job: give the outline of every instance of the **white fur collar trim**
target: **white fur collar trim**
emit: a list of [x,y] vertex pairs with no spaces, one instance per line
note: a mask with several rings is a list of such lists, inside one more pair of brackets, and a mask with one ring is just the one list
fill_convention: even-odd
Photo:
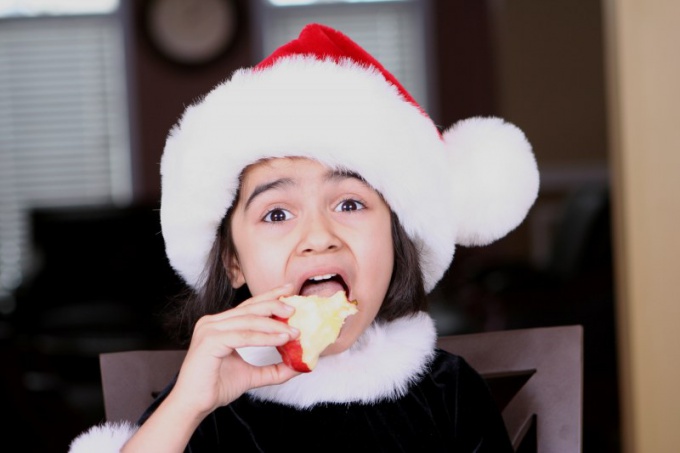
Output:
[[[404,317],[388,323],[374,323],[357,341],[350,349],[337,355],[322,357],[313,372],[300,375],[280,385],[252,389],[248,393],[256,399],[284,404],[302,409],[323,403],[348,403],[352,402],[371,403],[388,399],[395,399],[405,394],[410,384],[418,380],[432,360],[436,343],[436,330],[433,321],[428,314],[422,312],[412,316]],[[239,352],[250,364],[261,365],[278,363],[282,360],[275,348],[239,348]]]

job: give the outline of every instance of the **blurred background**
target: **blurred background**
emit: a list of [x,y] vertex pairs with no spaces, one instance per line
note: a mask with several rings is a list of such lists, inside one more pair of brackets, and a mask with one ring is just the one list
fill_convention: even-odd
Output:
[[617,205],[616,160],[618,122],[612,118],[612,68],[611,19],[629,25],[627,16],[613,14],[609,0],[383,0],[379,1],[285,0],[0,0],[0,409],[3,438],[24,445],[23,451],[64,452],[73,436],[104,419],[98,360],[99,353],[132,349],[174,348],[160,328],[159,313],[182,285],[166,263],[158,216],[160,191],[159,162],[166,135],[185,107],[240,67],[253,65],[281,44],[296,36],[305,23],[320,22],[339,28],[363,46],[396,75],[443,129],[470,115],[498,115],[520,126],[532,142],[542,176],[539,198],[523,224],[504,239],[484,248],[459,248],[450,271],[430,296],[432,311],[441,335],[552,325],[581,324],[585,328],[584,452],[635,451],[633,442],[625,444],[622,394],[620,313],[622,300],[615,257]]

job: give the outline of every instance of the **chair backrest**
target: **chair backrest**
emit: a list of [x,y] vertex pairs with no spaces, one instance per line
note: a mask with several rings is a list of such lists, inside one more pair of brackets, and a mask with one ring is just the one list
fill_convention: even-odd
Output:
[[135,350],[122,352],[104,353],[99,355],[105,413],[107,421],[116,421],[127,420],[135,423],[153,401],[156,395],[167,386],[179,369],[186,353],[184,350]]
[[501,411],[516,452],[532,452],[551,453],[580,452],[582,448],[583,358],[583,329],[581,325],[519,329],[440,337],[438,343],[440,348],[461,356],[485,378]]
[[[441,348],[461,356],[485,378],[501,411],[516,452],[534,452],[549,453],[580,452],[582,447],[583,331],[582,326],[559,326],[476,333],[440,337],[437,345]],[[110,421],[127,420],[135,422],[153,400],[156,394],[164,388],[178,371],[186,351],[180,350],[142,350],[100,354],[100,361],[106,419]]]

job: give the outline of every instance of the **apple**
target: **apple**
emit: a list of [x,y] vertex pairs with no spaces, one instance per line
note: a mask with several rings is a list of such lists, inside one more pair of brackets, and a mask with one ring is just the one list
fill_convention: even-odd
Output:
[[281,301],[296,308],[294,314],[288,318],[275,318],[298,329],[301,333],[297,338],[277,348],[282,357],[284,364],[300,372],[309,372],[314,369],[322,352],[330,345],[335,342],[347,317],[358,312],[356,301],[349,301],[344,291],[339,291],[330,297],[326,297],[314,295],[280,297]]

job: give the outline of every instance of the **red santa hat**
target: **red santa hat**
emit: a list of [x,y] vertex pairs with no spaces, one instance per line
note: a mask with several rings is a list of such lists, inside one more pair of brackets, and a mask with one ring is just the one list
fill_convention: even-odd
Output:
[[200,288],[208,256],[222,220],[234,202],[242,170],[261,159],[294,156],[314,159],[334,168],[356,172],[381,193],[420,252],[420,263],[427,292],[431,291],[452,262],[455,245],[484,245],[502,237],[519,225],[536,199],[540,177],[530,145],[520,129],[498,118],[469,118],[441,133],[430,118],[395,77],[363,49],[342,33],[322,25],[312,24],[304,28],[298,38],[286,44],[253,68],[242,68],[185,111],[168,136],[161,163],[162,186],[161,225],[170,264],[191,287]]

